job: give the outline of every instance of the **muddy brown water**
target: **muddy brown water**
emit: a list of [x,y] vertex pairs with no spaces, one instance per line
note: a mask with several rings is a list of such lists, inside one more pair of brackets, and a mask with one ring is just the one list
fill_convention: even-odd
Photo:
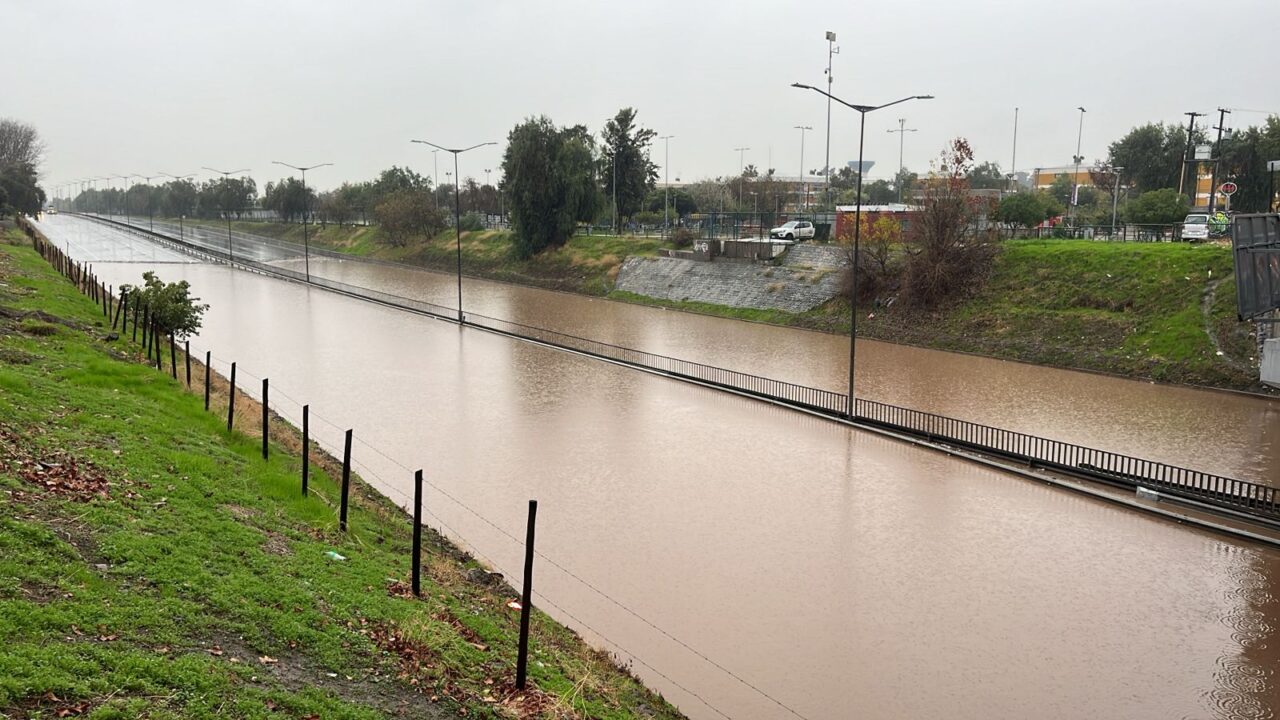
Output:
[[[330,448],[340,448],[342,428],[355,427],[357,469],[396,500],[408,499],[414,467],[427,470],[429,520],[518,580],[523,519],[527,498],[539,499],[539,548],[549,558],[645,619],[633,615],[540,557],[535,574],[536,603],[620,658],[694,718],[785,718],[846,718],[950,717],[1272,718],[1280,707],[1280,552],[1196,531],[796,412],[271,278],[204,263],[162,266],[165,280],[187,279],[211,308],[193,348],[213,350],[218,368],[235,359],[246,389],[269,375],[276,409],[297,421],[300,401],[311,403],[317,437]],[[1155,457],[1240,476],[1275,478],[1275,408],[1265,401],[870,343],[860,345],[860,379],[871,397]],[[468,281],[466,301],[477,312],[560,329],[697,360],[736,358],[732,366],[839,389],[841,372],[821,369],[845,347],[838,338]],[[85,258],[126,243],[62,218],[45,227]],[[394,290],[400,270],[336,263],[319,271],[347,282],[362,277]],[[94,262],[106,283],[134,282],[153,262]],[[413,287],[448,295],[412,274]]]

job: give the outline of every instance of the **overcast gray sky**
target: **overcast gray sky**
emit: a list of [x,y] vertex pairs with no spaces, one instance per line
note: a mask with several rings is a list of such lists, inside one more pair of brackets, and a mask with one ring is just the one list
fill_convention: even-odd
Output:
[[[1183,122],[1185,111],[1227,107],[1280,111],[1274,36],[1280,21],[1280,1],[1030,0],[999,2],[956,0],[756,2],[752,1],[557,2],[241,2],[59,2],[55,0],[3,0],[5,64],[17,67],[0,95],[0,114],[36,124],[49,146],[43,174],[49,185],[93,175],[198,172],[201,167],[250,168],[259,183],[288,174],[270,161],[336,164],[308,176],[320,188],[369,177],[395,163],[432,175],[432,155],[411,137],[459,147],[492,140],[501,145],[462,156],[462,175],[484,180],[484,168],[498,169],[505,135],[521,118],[544,113],[561,125],[584,123],[596,133],[621,106],[635,106],[642,124],[669,135],[671,180],[737,173],[739,146],[749,146],[745,161],[792,176],[800,170],[799,125],[809,125],[804,165],[821,168],[827,110],[821,95],[788,87],[793,82],[823,84],[828,29],[838,33],[834,93],[855,103],[877,104],[915,93],[937,96],[868,115],[866,158],[878,163],[871,176],[891,175],[898,161],[897,117],[907,117],[905,163],[924,170],[950,137],[969,137],[979,159],[1010,166],[1014,107],[1020,107],[1017,168],[1067,164],[1075,148],[1079,104],[1087,108],[1082,153],[1089,159],[1105,156],[1106,144],[1145,121]],[[836,106],[831,125],[831,165],[857,158],[857,114]],[[1229,124],[1258,124],[1264,114],[1235,113]],[[652,157],[663,164],[660,142]]]

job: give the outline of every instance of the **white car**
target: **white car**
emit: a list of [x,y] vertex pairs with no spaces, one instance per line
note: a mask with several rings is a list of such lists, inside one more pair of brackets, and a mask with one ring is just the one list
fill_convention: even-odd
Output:
[[812,223],[807,221],[790,221],[770,230],[770,237],[792,240],[796,240],[811,239],[815,237],[815,229]]
[[1204,240],[1209,238],[1209,216],[1206,214],[1198,213],[1187,215],[1183,222],[1181,236],[1182,240]]

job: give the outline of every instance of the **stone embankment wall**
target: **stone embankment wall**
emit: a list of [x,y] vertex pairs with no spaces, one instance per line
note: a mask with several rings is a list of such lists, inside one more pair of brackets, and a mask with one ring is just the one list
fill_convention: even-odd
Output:
[[838,293],[845,257],[841,248],[821,245],[801,244],[790,249],[779,265],[722,260],[708,262],[671,258],[628,258],[621,267],[616,284],[618,290],[666,300],[703,302],[734,307],[804,312],[828,301]]

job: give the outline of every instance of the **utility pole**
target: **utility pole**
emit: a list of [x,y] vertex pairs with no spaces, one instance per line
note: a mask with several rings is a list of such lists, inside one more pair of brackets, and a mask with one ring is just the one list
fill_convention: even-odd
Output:
[[1070,215],[1071,223],[1074,227],[1076,219],[1076,209],[1078,204],[1079,174],[1080,165],[1083,159],[1081,154],[1083,121],[1086,110],[1082,106],[1077,108],[1080,112],[1077,148],[1074,158],[1075,168],[1073,176],[1073,192],[1070,201]]
[[675,136],[673,134],[659,137],[664,141],[664,224],[663,237],[666,238],[668,232],[669,222],[668,208],[669,190],[669,140]]
[[[1192,111],[1194,112],[1183,113],[1189,117],[1189,124],[1186,145],[1179,170],[1179,184],[1178,191],[1180,195],[1184,192],[1186,171],[1187,165],[1190,165],[1194,147],[1193,142],[1195,118],[1205,114]],[[1194,188],[1191,195],[1191,207],[1195,205],[1194,199],[1195,193]]]
[[831,113],[831,96],[833,79],[832,72],[832,61],[834,54],[839,54],[839,47],[835,45],[836,33],[832,31],[826,31],[825,37],[829,44],[828,65],[826,70],[827,82],[826,91],[828,95],[827,104],[826,150],[825,154],[824,169],[826,204],[831,205],[830,164]]
[[1218,131],[1217,139],[1214,145],[1210,192],[1209,211],[1211,215],[1215,212],[1218,181],[1218,173],[1220,161],[1221,145],[1225,128],[1225,115],[1231,113],[1230,109],[1218,108],[1220,115],[1219,125],[1214,128]]
[[902,180],[904,173],[903,151],[904,145],[903,140],[906,132],[915,132],[918,130],[905,128],[905,118],[899,118],[899,130],[886,130],[890,133],[898,133],[900,141],[899,166],[899,172],[896,182],[898,193],[898,201],[900,205],[903,201],[902,184]]
[[804,158],[805,138],[805,131],[812,130],[812,126],[794,126],[794,129],[800,130],[801,143],[800,150],[800,180],[802,195],[802,201],[801,208],[802,212],[807,212],[808,204],[808,197]]

